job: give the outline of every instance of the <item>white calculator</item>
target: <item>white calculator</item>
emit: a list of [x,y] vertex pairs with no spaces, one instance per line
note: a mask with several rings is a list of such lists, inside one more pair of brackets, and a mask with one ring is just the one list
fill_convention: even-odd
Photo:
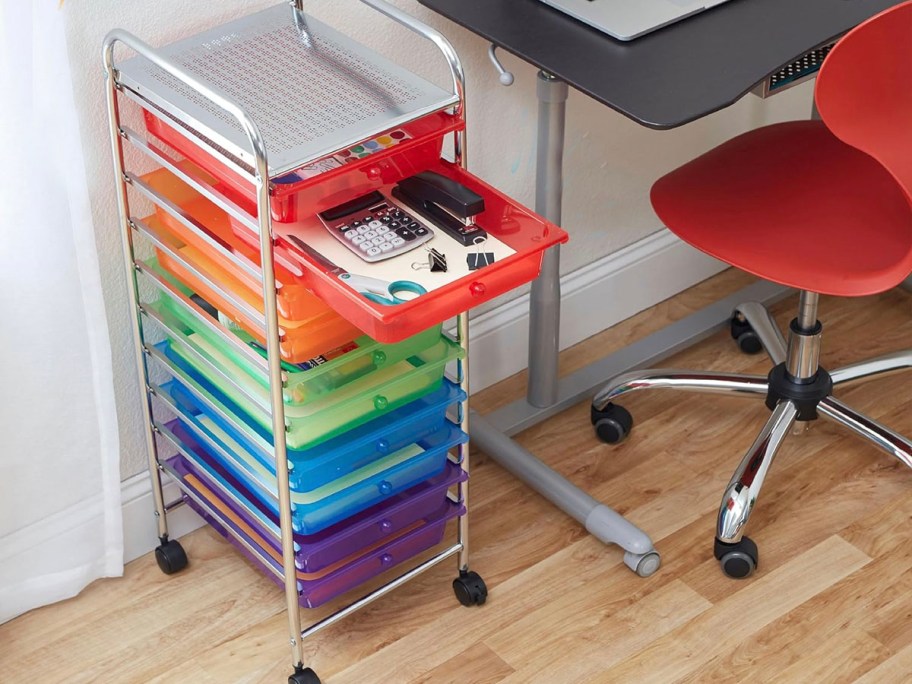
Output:
[[430,228],[415,217],[412,212],[404,209],[378,191],[375,191],[318,214],[323,225],[334,237],[367,262],[374,262],[397,256],[413,249],[433,238],[434,234]]

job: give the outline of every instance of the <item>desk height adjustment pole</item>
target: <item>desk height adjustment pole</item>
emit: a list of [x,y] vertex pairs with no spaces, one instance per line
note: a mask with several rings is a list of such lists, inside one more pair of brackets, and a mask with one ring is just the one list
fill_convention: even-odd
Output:
[[[558,402],[558,369],[560,310],[560,245],[545,251],[540,276],[532,283],[530,309],[528,402],[535,407],[545,408]],[[539,71],[536,91],[539,100],[535,208],[536,212],[557,225],[561,224],[566,103],[568,96],[568,85],[545,71]]]

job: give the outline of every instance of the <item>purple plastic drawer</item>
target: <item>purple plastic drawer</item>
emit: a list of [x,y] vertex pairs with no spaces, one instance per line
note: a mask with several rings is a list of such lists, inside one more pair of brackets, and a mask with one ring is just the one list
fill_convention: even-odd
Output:
[[[313,535],[294,535],[296,550],[296,566],[299,571],[310,573],[317,572],[362,549],[394,535],[420,521],[431,518],[447,505],[447,490],[468,477],[457,464],[449,463],[443,473],[429,480],[322,531]],[[192,474],[205,484],[222,502],[254,528],[273,549],[279,551],[281,547],[277,518],[257,501],[247,496],[245,504],[256,509],[258,517],[252,516],[228,496],[202,471],[180,456],[175,456],[167,462],[182,477]],[[233,482],[240,494],[249,494],[239,483]],[[199,455],[203,448],[195,444],[194,452]]]
[[[465,513],[465,508],[458,503],[447,501],[434,515],[386,542],[376,544],[340,560],[320,573],[299,573],[297,581],[300,604],[304,607],[315,608],[440,543],[448,521]],[[235,513],[241,518],[239,525],[224,516],[218,508],[209,505],[215,496],[213,492],[204,492],[185,479],[183,483],[191,493],[184,493],[185,501],[220,534],[280,586],[285,586],[280,578],[282,567],[277,552],[264,548],[262,536],[247,534],[253,527],[248,517]]]

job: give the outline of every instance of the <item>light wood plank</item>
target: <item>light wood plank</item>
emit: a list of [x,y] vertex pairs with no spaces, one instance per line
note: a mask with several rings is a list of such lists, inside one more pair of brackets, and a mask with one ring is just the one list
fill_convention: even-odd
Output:
[[775,681],[784,683],[823,682],[830,684],[847,684],[856,680],[878,664],[891,656],[892,652],[876,640],[860,630],[849,629],[835,635],[828,641],[820,644],[791,666],[777,675]]
[[507,681],[515,670],[484,643],[473,643],[460,653],[446,661],[416,680],[416,684],[466,684],[470,682],[474,684],[496,684]]
[[912,646],[905,648],[898,653],[883,661],[856,680],[857,684],[906,684],[912,671]]
[[[871,559],[855,547],[838,537],[831,537],[775,571],[759,578],[719,602],[712,611],[701,614],[686,624],[653,642],[646,648],[587,681],[648,681],[669,682],[685,676],[724,650],[730,648],[762,627],[868,563]],[[816,571],[810,574],[807,569],[812,562]]]
[[547,616],[538,611],[488,639],[488,643],[508,661],[518,668],[515,674],[505,679],[502,684],[522,684],[535,681],[549,682],[578,681],[640,651],[654,641],[711,608],[711,604],[676,579],[618,612],[605,612],[597,606],[599,597],[593,594],[589,609],[582,609],[577,601],[565,601],[551,610],[554,615]]

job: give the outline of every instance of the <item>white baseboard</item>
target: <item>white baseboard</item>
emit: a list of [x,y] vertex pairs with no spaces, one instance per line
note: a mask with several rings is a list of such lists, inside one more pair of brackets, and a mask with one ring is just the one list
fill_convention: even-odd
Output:
[[[151,479],[148,471],[144,471],[121,482],[124,538],[124,563],[129,562],[151,551],[159,544],[157,524],[154,515],[154,505],[152,493]],[[187,506],[182,506],[168,514],[169,537],[178,538],[204,525],[204,521]],[[180,495],[177,486],[164,475],[164,491],[166,503],[177,499]]]
[[[725,269],[726,265],[685,244],[667,230],[662,230],[641,240],[634,244],[563,277],[561,281],[561,315],[560,350],[566,349],[668,298]],[[470,320],[471,349],[470,378],[472,393],[477,392],[524,369],[528,353],[528,308],[529,298],[528,294]]]
[[[666,229],[562,278],[560,348],[565,349],[662,301],[723,270],[726,266],[683,243]],[[474,393],[524,369],[528,351],[528,295],[524,295],[471,320],[471,386]],[[124,541],[124,560],[128,562],[152,550],[158,543],[149,475],[145,472],[123,481]],[[185,505],[168,515],[170,536],[176,538],[203,525],[203,521]],[[177,499],[177,486],[169,482],[165,487],[165,502]]]

